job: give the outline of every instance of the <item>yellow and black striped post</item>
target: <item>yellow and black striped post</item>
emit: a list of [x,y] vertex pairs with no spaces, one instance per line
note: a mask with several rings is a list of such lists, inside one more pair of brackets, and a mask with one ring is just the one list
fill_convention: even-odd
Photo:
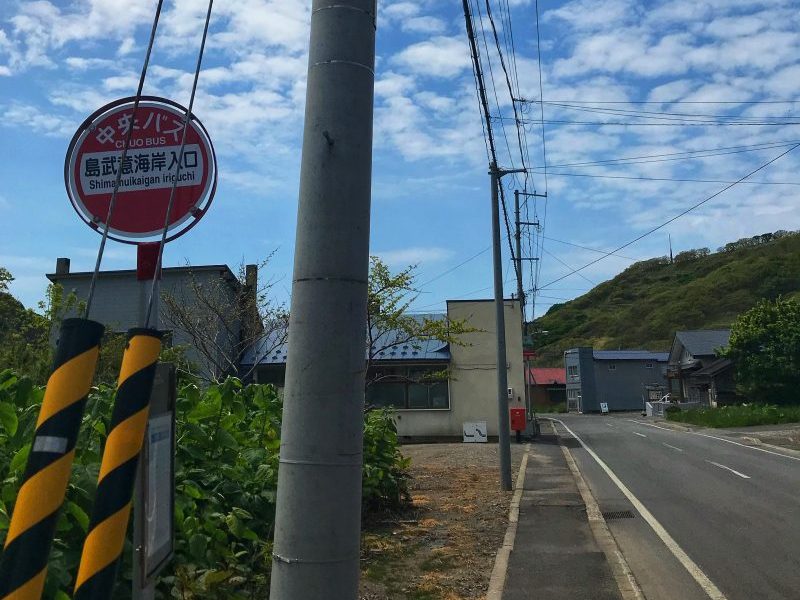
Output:
[[147,424],[150,399],[157,361],[161,348],[161,333],[155,330],[139,328],[128,331],[128,342],[123,356],[111,422],[103,454],[88,534],[84,545],[76,582],[74,600],[98,600],[111,598],[118,564],[122,553],[129,517],[137,467]]
[[72,318],[63,321],[55,354],[53,369],[48,381],[22,483],[16,501],[0,561],[0,600],[38,600],[41,596],[45,580],[48,559],[59,511],[64,499],[74,457],[75,447],[86,402],[96,368],[104,327],[97,322],[84,319]]

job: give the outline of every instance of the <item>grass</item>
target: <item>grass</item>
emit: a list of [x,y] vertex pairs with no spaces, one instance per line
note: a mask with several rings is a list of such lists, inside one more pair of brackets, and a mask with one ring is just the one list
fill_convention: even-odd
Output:
[[800,406],[784,406],[749,404],[712,408],[702,408],[683,411],[667,411],[667,420],[707,427],[717,428],[738,427],[792,423],[800,423]]

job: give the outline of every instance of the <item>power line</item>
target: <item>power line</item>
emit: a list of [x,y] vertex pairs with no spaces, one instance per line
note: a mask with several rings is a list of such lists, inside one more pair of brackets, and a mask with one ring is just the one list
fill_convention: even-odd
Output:
[[685,178],[652,177],[640,176],[607,175],[599,174],[574,173],[566,172],[555,172],[551,171],[550,174],[554,176],[593,178],[628,180],[651,181],[674,182],[713,183],[741,183],[747,185],[773,185],[800,186],[800,182],[791,182],[747,181],[742,182],[727,180],[707,179]]
[[680,113],[664,111],[648,111],[599,107],[593,106],[564,103],[547,102],[548,106],[553,106],[565,109],[591,113],[654,119],[676,121],[688,121],[716,119],[724,120],[763,121],[769,119],[800,119],[799,115],[790,115],[786,116],[774,115],[758,117],[753,117],[745,115],[727,115],[696,113]]
[[640,260],[635,258],[625,256],[590,247],[550,237],[546,237],[545,239],[559,243],[594,252],[606,255],[611,255],[628,260],[635,261]]
[[[782,121],[778,122],[772,121],[755,122],[717,121],[692,121],[670,122],[635,122],[613,121],[584,121],[560,119],[547,119],[543,121],[548,124],[582,125],[603,126],[619,126],[638,127],[653,126],[676,127],[705,127],[716,126],[720,127],[727,126],[773,126],[800,125],[800,121]],[[510,120],[510,117],[497,116],[492,118],[499,121]],[[523,119],[521,123],[528,124],[538,124],[540,121],[532,121]]]
[[596,259],[571,272],[552,281],[542,287],[546,288],[553,284],[581,271],[615,253],[637,242],[647,236],[662,228],[701,206],[758,172],[770,165],[797,148],[800,144],[798,143],[748,173],[738,180],[727,185],[713,194],[693,205],[671,218],[603,256]]
[[544,252],[553,258],[558,262],[564,266],[569,270],[576,273],[585,280],[593,286],[597,286],[597,282],[590,279],[581,273],[578,272],[572,267],[557,256],[553,254],[548,251],[543,249]]
[[506,83],[512,102],[511,101],[516,127],[518,144],[519,146],[522,168],[527,170],[527,166],[525,162],[525,153],[523,146],[520,121],[516,105],[514,92],[509,74],[501,48],[495,24],[492,14],[489,0],[485,0],[486,12],[491,26],[496,47],[500,61],[501,67],[504,74]]
[[550,100],[546,101],[538,100],[527,100],[531,103],[543,102],[548,103],[598,104],[633,104],[646,105],[651,104],[655,105],[678,104],[704,105],[705,104],[732,104],[737,105],[744,104],[748,105],[769,104],[800,104],[800,100],[772,100],[750,101],[746,100],[714,101],[695,101],[675,100],[653,101],[625,100]]
[[624,157],[594,161],[587,161],[568,163],[552,164],[546,165],[550,168],[579,167],[619,163],[638,164],[672,161],[677,161],[742,153],[788,146],[798,143],[797,140],[782,142],[767,142],[759,144],[742,145],[695,150]]
[[433,282],[438,280],[470,262],[476,258],[484,254],[490,250],[492,246],[490,245],[458,264],[437,275],[431,279],[421,284],[421,288]]

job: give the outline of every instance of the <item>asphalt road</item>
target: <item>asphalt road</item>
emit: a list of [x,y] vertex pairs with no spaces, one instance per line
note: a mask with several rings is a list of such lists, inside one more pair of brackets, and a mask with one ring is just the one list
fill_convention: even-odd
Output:
[[[563,415],[560,419],[607,466],[605,471],[588,450],[574,443],[571,451],[603,511],[632,511],[633,518],[613,518],[607,521],[648,600],[667,599],[688,600],[713,598],[735,600],[768,599],[800,599],[800,458],[770,453],[687,432],[654,427],[649,420],[629,415]],[[615,476],[628,495],[612,480]],[[560,425],[559,434],[570,436]]]

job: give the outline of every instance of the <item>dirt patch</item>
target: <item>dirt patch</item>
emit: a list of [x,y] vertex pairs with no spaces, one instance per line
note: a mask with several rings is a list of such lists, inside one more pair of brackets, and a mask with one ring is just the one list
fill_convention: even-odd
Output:
[[[403,453],[410,458],[412,506],[401,514],[382,517],[371,515],[367,518],[362,539],[362,555],[361,600],[460,600],[485,598],[496,552],[502,543],[508,521],[508,511],[512,493],[500,491],[497,444],[427,444],[403,446]],[[512,444],[512,477],[515,478],[525,446]]]
[[789,430],[752,433],[751,437],[755,438],[763,443],[769,444],[795,450],[800,450],[800,428],[796,428]]

